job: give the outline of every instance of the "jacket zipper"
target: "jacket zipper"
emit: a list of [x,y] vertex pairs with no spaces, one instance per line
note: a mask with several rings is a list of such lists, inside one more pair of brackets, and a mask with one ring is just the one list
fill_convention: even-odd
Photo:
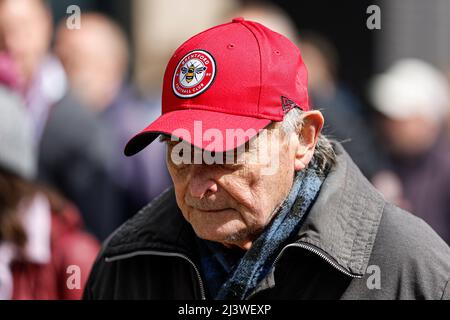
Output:
[[199,285],[202,300],[206,300],[206,298],[203,281],[200,274],[199,270],[193,261],[188,257],[186,255],[174,252],[149,251],[146,250],[142,251],[137,251],[125,254],[115,256],[111,257],[106,257],[105,260],[107,262],[111,262],[124,259],[130,258],[135,256],[144,255],[150,255],[170,257],[178,257],[183,259],[189,262],[194,269],[196,273]]
[[274,267],[278,261],[281,257],[285,250],[290,247],[298,247],[304,249],[313,253],[320,257],[320,258],[339,271],[350,277],[355,278],[362,278],[363,276],[353,274],[349,272],[343,267],[341,265],[334,261],[334,259],[330,257],[321,250],[313,245],[303,242],[296,242],[285,246],[276,258],[273,264]]
[[[274,261],[272,268],[275,267],[281,257],[286,249],[290,247],[296,247],[304,249],[313,253],[318,256],[323,260],[336,269],[341,272],[350,277],[355,278],[362,278],[363,276],[353,274],[349,272],[331,258],[329,257],[319,249],[312,245],[302,242],[297,242],[285,246],[278,255]],[[253,292],[245,299],[248,300],[257,293]]]
[[[137,251],[129,253],[112,257],[106,257],[105,260],[107,262],[111,262],[136,256],[143,255],[151,255],[171,257],[178,257],[183,259],[189,262],[194,269],[196,273],[199,285],[202,300],[206,300],[206,298],[203,281],[200,274],[198,268],[192,260],[185,255],[179,253],[171,252],[149,251]],[[313,253],[320,257],[320,258],[339,271],[350,277],[355,278],[362,278],[362,276],[353,274],[349,272],[331,258],[329,257],[319,249],[312,245],[305,243],[300,242],[296,242],[288,245],[283,248],[274,261],[273,266],[275,266],[283,254],[286,249],[290,247],[296,247],[304,249]],[[246,300],[250,299],[253,295],[253,293],[247,297]]]

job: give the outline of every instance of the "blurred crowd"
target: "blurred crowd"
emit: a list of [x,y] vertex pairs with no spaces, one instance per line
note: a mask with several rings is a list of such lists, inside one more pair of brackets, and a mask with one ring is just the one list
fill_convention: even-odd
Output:
[[[65,20],[54,29],[50,10],[44,0],[0,0],[0,7],[0,222],[0,298],[35,299],[79,298],[91,266],[98,252],[100,242],[144,205],[171,184],[165,166],[163,145],[154,145],[147,153],[125,161],[123,147],[132,134],[159,115],[159,102],[142,99],[128,82],[129,48],[124,32],[108,17],[95,13],[87,13],[82,17],[83,27],[75,32],[66,28]],[[68,290],[65,282],[66,270],[69,265],[79,266],[81,276],[79,290]]]
[[[44,0],[0,0],[0,299],[62,299],[79,298],[85,281],[102,241],[116,228],[171,184],[165,165],[164,144],[153,144],[134,158],[124,158],[123,147],[129,138],[160,115],[159,88],[148,88],[149,95],[135,90],[130,71],[132,56],[127,35],[112,19],[99,13],[83,12],[81,29],[69,30],[64,20],[54,27],[51,11]],[[332,42],[324,36],[313,31],[297,30],[284,13],[274,7],[254,5],[236,9],[221,18],[224,22],[234,15],[261,22],[287,36],[298,44],[310,73],[309,84],[314,107],[322,110],[326,121],[325,133],[341,142],[364,173],[386,198],[427,221],[446,242],[450,243],[450,195],[449,72],[423,61],[406,57],[372,79],[367,85],[368,107],[339,77],[339,55]],[[81,268],[81,284],[78,290],[69,290],[66,283],[67,269],[71,264]]]

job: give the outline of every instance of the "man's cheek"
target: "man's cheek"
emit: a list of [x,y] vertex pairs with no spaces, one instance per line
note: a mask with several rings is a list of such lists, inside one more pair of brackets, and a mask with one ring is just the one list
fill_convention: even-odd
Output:
[[187,168],[179,168],[171,163],[168,162],[168,170],[173,182],[175,189],[180,189],[185,188],[188,183],[188,172]]
[[176,200],[178,206],[182,211],[183,215],[185,215],[185,211],[187,214],[188,207],[185,202],[184,200],[185,198],[185,190],[187,189],[180,187],[182,186],[177,186],[174,182],[174,185]]

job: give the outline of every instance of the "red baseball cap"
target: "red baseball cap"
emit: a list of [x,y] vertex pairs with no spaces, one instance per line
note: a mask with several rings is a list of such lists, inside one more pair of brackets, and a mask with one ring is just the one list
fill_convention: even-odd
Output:
[[[310,109],[307,88],[307,71],[299,50],[290,40],[258,23],[235,17],[232,22],[213,27],[194,36],[181,45],[175,52],[168,63],[164,76],[162,98],[162,115],[127,143],[124,153],[128,156],[133,155],[145,148],[161,134],[165,134],[178,137],[199,148],[210,151],[223,152],[233,149],[246,142],[274,121],[282,121],[284,116],[290,109],[297,107],[305,111]],[[229,130],[247,132],[243,139],[234,139],[225,142]],[[223,137],[222,142],[215,141],[211,143],[211,134],[201,135],[208,130],[217,133]]]

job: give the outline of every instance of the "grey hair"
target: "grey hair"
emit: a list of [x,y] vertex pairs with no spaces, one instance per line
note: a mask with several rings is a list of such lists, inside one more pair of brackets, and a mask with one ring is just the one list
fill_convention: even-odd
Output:
[[[318,174],[326,175],[326,173],[331,167],[335,165],[336,161],[336,155],[332,145],[329,139],[323,134],[319,133],[317,142],[314,153],[313,160],[317,166],[318,170]],[[289,135],[294,132],[299,133],[302,128],[304,124],[304,113],[301,109],[297,108],[292,108],[285,116],[281,124],[281,129],[285,135]]]

